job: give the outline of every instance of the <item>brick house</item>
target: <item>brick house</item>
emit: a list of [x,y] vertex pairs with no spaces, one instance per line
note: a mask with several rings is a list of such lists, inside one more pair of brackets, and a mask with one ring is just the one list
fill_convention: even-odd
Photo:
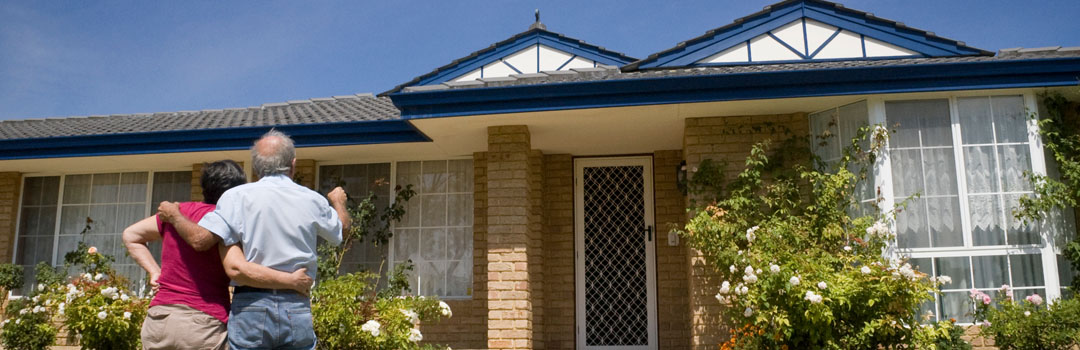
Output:
[[129,223],[150,214],[160,200],[200,200],[200,163],[225,158],[246,162],[249,143],[272,126],[293,136],[298,147],[298,183],[324,191],[343,181],[352,195],[375,191],[385,206],[394,185],[413,184],[417,192],[389,247],[361,246],[346,261],[353,269],[376,268],[384,258],[394,263],[413,260],[415,292],[443,297],[454,308],[454,318],[423,327],[424,340],[469,349],[710,349],[726,339],[715,296],[718,285],[704,259],[669,231],[685,222],[687,201],[677,182],[705,159],[725,160],[737,167],[756,141],[819,137],[812,150],[826,161],[838,158],[840,143],[862,125],[883,124],[897,130],[862,199],[872,199],[877,190],[890,202],[921,193],[897,221],[898,249],[925,272],[953,276],[954,284],[926,308],[938,317],[966,320],[966,290],[1014,285],[1019,298],[1034,292],[1054,299],[1071,280],[1071,270],[1058,254],[1055,237],[1075,233],[1071,213],[1056,215],[1037,225],[1023,226],[1006,215],[1019,196],[1031,192],[1022,172],[1053,173],[1028,112],[1039,110],[1037,93],[1059,91],[1076,102],[1080,48],[1010,49],[993,53],[836,4],[818,0],[788,0],[640,60],[547,30],[538,20],[529,29],[378,95],[337,96],[235,109],[0,122],[0,255],[28,267],[40,261],[58,262],[78,241],[87,216],[95,221],[86,241],[118,257],[117,268],[137,280],[142,271],[124,256],[118,233]]

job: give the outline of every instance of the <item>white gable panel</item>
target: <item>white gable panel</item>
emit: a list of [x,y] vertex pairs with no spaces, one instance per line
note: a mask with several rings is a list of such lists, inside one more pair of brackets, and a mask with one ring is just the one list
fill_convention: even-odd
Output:
[[480,69],[477,69],[470,72],[452,80],[456,82],[461,81],[470,81],[478,79],[482,78],[481,77]]
[[742,62],[748,62],[748,48],[745,43],[741,43],[733,47],[732,47],[699,61],[699,63],[719,63]]
[[594,61],[590,60],[580,57],[576,57],[564,66],[561,70],[567,70],[575,68],[591,68],[595,67]]
[[841,31],[838,35],[823,48],[817,55],[812,58],[816,59],[854,58],[863,57],[861,37],[857,34],[846,31]]
[[501,61],[496,61],[484,66],[483,69],[483,78],[504,77],[518,73],[511,69],[506,64]]
[[541,44],[539,52],[539,71],[553,71],[558,70],[558,68],[569,60],[572,56],[571,54],[542,45]]
[[809,51],[809,53],[813,53],[830,37],[836,32],[838,28],[816,21],[808,19],[805,19],[806,23],[806,34]]
[[907,56],[916,55],[917,53],[900,47],[877,40],[869,37],[865,37],[865,42],[866,56],[871,57]]
[[770,32],[775,36],[788,45],[795,49],[800,53],[807,54],[805,51],[802,20],[797,20]]
[[789,60],[797,60],[802,58],[784,46],[768,35],[762,35],[751,40],[750,45],[750,59],[755,62]]
[[537,68],[538,50],[537,46],[533,45],[526,49],[521,50],[502,59],[504,61],[510,64],[515,68],[522,73],[534,73],[538,72]]

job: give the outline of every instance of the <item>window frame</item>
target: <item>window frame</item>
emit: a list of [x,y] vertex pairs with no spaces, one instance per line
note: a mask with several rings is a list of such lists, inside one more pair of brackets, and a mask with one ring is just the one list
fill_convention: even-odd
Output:
[[[154,184],[154,174],[160,172],[192,172],[192,167],[180,168],[162,168],[156,169],[136,168],[105,170],[86,172],[47,172],[25,173],[20,176],[19,187],[18,205],[15,214],[15,223],[10,263],[17,264],[20,241],[20,231],[23,224],[22,220],[23,204],[26,195],[25,188],[27,178],[36,177],[59,177],[56,207],[56,216],[52,235],[53,239],[53,245],[51,249],[52,257],[49,262],[54,267],[58,266],[57,261],[61,257],[61,253],[57,251],[59,247],[61,223],[64,204],[64,190],[68,176],[107,174],[116,173],[147,173],[147,191],[145,201],[147,207],[142,216],[147,217],[156,210],[152,203]],[[21,298],[23,295],[18,295],[13,291],[8,291],[8,298]]]
[[[973,244],[971,216],[964,153],[964,145],[961,132],[958,99],[968,97],[1007,96],[1022,96],[1023,106],[1028,113],[1037,113],[1038,107],[1033,91],[974,91],[924,96],[873,97],[867,98],[869,121],[870,125],[887,125],[885,101],[901,101],[935,99],[947,99],[949,104],[950,126],[956,171],[956,182],[959,201],[964,245],[956,247],[902,248],[897,246],[895,240],[887,253],[891,256],[914,258],[933,258],[1034,254],[1040,254],[1046,299],[1053,300],[1062,296],[1057,263],[1057,248],[1054,240],[1040,234],[1041,244],[1022,244],[986,246],[977,246]],[[895,208],[896,199],[892,185],[893,175],[890,153],[885,151],[874,168],[875,188],[880,189],[884,202],[880,210],[885,213]],[[1031,162],[1031,172],[1038,175],[1047,175],[1044,148],[1041,136],[1038,132],[1038,120],[1029,118],[1026,123],[1027,128],[1029,155]],[[1044,223],[1037,226],[1040,233],[1046,232],[1048,226]],[[890,223],[895,233],[896,225],[894,220]],[[889,149],[888,139],[884,149]],[[943,290],[957,291],[947,287]],[[984,291],[988,289],[976,288]]]
[[[359,159],[349,160],[318,162],[315,165],[315,187],[319,189],[322,185],[321,170],[321,166],[352,165],[361,164],[390,163],[390,173],[389,186],[391,193],[388,194],[391,205],[395,203],[396,197],[392,190],[398,186],[397,180],[398,174],[398,163],[403,162],[448,161],[463,160],[469,160],[473,161],[475,167],[475,158],[471,156],[458,156],[454,157],[434,158],[383,159],[361,160]],[[476,289],[474,285],[476,280],[475,275],[476,271],[475,264],[476,258],[474,254],[470,262],[469,295],[463,296],[437,296],[443,300],[471,300],[475,298]],[[395,239],[391,239],[387,245],[386,266],[386,271],[391,271],[395,266]],[[475,208],[474,206],[473,218],[474,242],[469,243],[475,251]],[[418,285],[412,286],[418,281],[410,281],[410,286],[414,289],[414,293],[420,295]],[[475,186],[472,193],[475,201]],[[396,230],[397,226],[396,223],[391,230]],[[473,181],[475,181],[476,174],[474,173]]]

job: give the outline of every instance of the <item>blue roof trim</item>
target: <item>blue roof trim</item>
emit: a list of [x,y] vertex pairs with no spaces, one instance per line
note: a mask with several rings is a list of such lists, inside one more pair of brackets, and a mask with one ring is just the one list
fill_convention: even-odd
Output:
[[624,67],[625,71],[651,68],[692,66],[699,61],[739,43],[767,33],[782,26],[802,18],[808,18],[852,32],[869,37],[919,53],[924,57],[958,56],[965,55],[990,55],[990,52],[966,46],[956,41],[937,37],[930,33],[916,29],[905,27],[898,23],[874,17],[864,12],[839,7],[834,3],[818,0],[788,0],[772,6],[766,10],[740,19],[734,23],[711,31],[700,37],[692,39],[674,48],[655,54],[644,60],[636,62]]
[[430,141],[430,139],[405,120],[355,122],[231,128],[92,135],[31,139],[0,140],[0,160],[145,154],[214,151],[237,150],[249,149],[253,141],[272,128],[290,135],[297,147],[310,147]]
[[535,28],[498,43],[487,49],[479,51],[473,55],[440,68],[434,72],[421,76],[413,81],[394,88],[391,92],[395,92],[407,86],[417,86],[438,84],[446,82],[501,59],[509,55],[537,44],[548,46],[574,55],[592,60],[606,65],[621,66],[636,60],[617,52],[607,50],[560,34],[542,29]]
[[1080,57],[1065,58],[925,64],[897,66],[884,66],[706,75],[673,76],[654,78],[600,80],[596,81],[443,90],[392,94],[391,98],[405,119],[462,116],[489,114],[684,103],[844,95],[1060,86],[1080,84]]

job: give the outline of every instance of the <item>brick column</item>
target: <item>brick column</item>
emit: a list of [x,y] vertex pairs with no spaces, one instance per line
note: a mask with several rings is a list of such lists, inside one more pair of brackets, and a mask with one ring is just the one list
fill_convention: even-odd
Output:
[[316,181],[316,164],[315,160],[309,159],[296,159],[295,168],[293,176],[293,180],[297,183],[310,189],[318,191],[315,187]]
[[545,347],[550,350],[563,349],[569,350],[575,348],[575,293],[574,258],[573,157],[567,154],[544,155],[543,174],[543,202],[544,278],[544,333]]
[[[194,202],[200,202],[204,199],[202,191],[201,182],[201,177],[202,173],[203,163],[197,163],[192,165],[191,184],[190,188],[191,190],[190,196],[190,200]],[[156,205],[153,209],[152,211],[156,211]]]
[[681,150],[655,151],[654,160],[655,217],[656,224],[657,294],[659,349],[689,349],[691,337],[688,293],[686,243],[681,237],[677,245],[668,245],[667,234],[672,228],[684,228],[686,219],[686,199],[677,186],[677,171],[683,158]]
[[7,262],[12,261],[12,257],[16,234],[15,230],[19,205],[21,182],[21,173],[17,172],[2,172],[0,175],[0,257],[0,261]]
[[487,181],[488,206],[487,210],[488,310],[488,349],[532,349],[534,345],[532,287],[529,276],[537,273],[530,270],[530,255],[535,255],[532,230],[533,212],[533,168],[537,165],[530,148],[530,135],[527,126],[497,126],[488,128]]

